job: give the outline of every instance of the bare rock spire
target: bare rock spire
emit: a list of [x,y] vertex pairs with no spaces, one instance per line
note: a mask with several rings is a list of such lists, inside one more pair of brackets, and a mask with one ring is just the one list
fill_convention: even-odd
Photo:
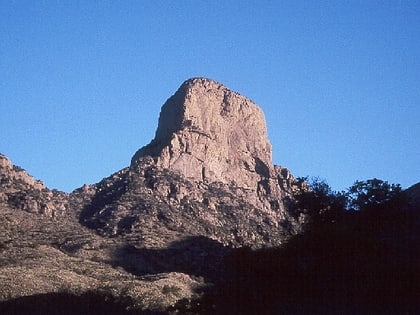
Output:
[[249,99],[212,80],[204,78],[194,78],[185,81],[175,94],[166,101],[162,108],[155,137],[150,144],[139,150],[132,159],[132,167],[145,156],[154,156],[159,167],[177,171],[186,177],[212,182],[235,183],[238,187],[257,189],[257,183],[263,179],[276,178],[276,172],[273,166],[271,146],[268,140],[264,115],[261,109]]
[[165,242],[161,235],[167,235],[167,240],[174,241],[181,235],[205,236],[224,244],[237,246],[248,245],[257,247],[277,244],[299,229],[299,223],[289,211],[288,202],[292,196],[293,179],[287,169],[273,165],[271,146],[268,140],[264,115],[261,109],[249,99],[212,80],[203,78],[193,78],[184,82],[175,94],[166,101],[161,110],[157,131],[153,140],[134,154],[130,167],[112,175],[94,186],[91,202],[86,205],[81,213],[81,223],[96,229],[105,235],[131,234],[136,236],[144,246],[152,246],[154,241]]

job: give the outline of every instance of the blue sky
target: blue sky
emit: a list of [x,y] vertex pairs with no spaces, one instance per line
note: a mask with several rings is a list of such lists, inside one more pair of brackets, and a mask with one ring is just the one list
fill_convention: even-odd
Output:
[[252,99],[264,110],[275,163],[289,168],[295,176],[321,176],[336,190],[344,189],[356,181],[375,177],[407,187],[420,180],[420,2],[414,1],[92,1],[6,1],[0,1],[0,152],[51,187],[69,192],[85,183],[93,183],[128,165],[134,152],[153,138],[161,105],[171,96],[185,79],[197,76],[209,77]]

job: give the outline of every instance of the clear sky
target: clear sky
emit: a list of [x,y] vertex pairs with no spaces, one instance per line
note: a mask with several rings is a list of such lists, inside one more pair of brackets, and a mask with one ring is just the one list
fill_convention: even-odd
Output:
[[186,78],[198,76],[209,77],[250,98],[260,106],[265,113],[275,163],[289,168],[295,176],[320,176],[336,190],[344,189],[356,181],[375,177],[407,187],[420,180],[420,1],[185,1],[23,1],[1,0],[0,7],[0,152],[50,187],[69,192],[85,183],[94,183],[128,165],[134,152],[154,138],[160,108]]

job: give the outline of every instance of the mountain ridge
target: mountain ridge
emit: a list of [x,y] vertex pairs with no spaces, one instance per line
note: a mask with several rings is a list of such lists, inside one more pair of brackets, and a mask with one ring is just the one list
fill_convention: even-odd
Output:
[[[296,180],[287,168],[273,165],[264,116],[260,108],[249,99],[210,79],[194,78],[186,81],[163,105],[154,139],[134,154],[129,165],[94,184],[85,185],[68,194],[49,188],[0,153],[0,284],[0,314],[55,314],[60,307],[68,307],[67,314],[163,314],[197,314],[268,313],[314,314],[314,308],[323,314],[336,310],[343,314],[363,313],[380,314],[387,308],[413,310],[418,306],[416,273],[419,260],[417,231],[420,223],[418,219],[419,183],[407,189],[411,202],[409,212],[395,212],[392,221],[385,215],[380,216],[384,221],[378,225],[379,216],[350,211],[346,211],[329,220],[319,221],[313,230],[305,234],[310,210],[296,207],[296,192],[308,192],[308,186],[301,180]],[[391,299],[392,292],[405,297],[409,303],[405,306]],[[387,304],[375,300],[376,296],[387,297]],[[102,306],[96,310],[89,308],[90,304]],[[370,223],[378,224],[375,230]]]
[[[290,210],[288,204],[292,199],[294,179],[288,170],[271,164],[271,146],[268,140],[262,111],[250,100],[209,79],[195,78],[185,82],[168,102],[176,101],[173,108],[163,106],[155,140],[135,154],[130,165],[114,173],[95,184],[85,185],[68,194],[48,188],[0,154],[0,174],[1,178],[0,207],[2,215],[0,221],[0,280],[4,285],[0,290],[0,301],[16,301],[25,296],[39,296],[64,293],[70,296],[110,296],[118,302],[123,291],[124,301],[129,298],[131,307],[137,310],[164,311],[181,301],[196,299],[213,283],[229,278],[225,261],[235,247],[245,246],[258,248],[276,246],[301,230],[301,218]],[[179,112],[179,117],[171,114],[173,109]]]
[[[271,145],[268,140],[264,116],[261,109],[249,99],[212,80],[204,78],[194,78],[187,81],[163,104],[154,140],[134,154],[130,166],[96,184],[96,192],[92,197],[92,202],[85,205],[81,214],[81,222],[106,234],[137,233],[146,226],[140,222],[154,222],[163,228],[193,235],[204,235],[228,245],[264,246],[277,243],[299,231],[299,219],[287,209],[292,198],[294,179],[287,169],[272,164]],[[156,221],[157,216],[163,219]],[[182,222],[190,222],[187,226]]]

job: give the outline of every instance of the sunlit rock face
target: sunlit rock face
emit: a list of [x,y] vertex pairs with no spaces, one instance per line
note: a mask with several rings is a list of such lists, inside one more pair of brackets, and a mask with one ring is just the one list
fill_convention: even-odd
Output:
[[[142,246],[161,246],[185,236],[204,236],[227,245],[260,247],[277,245],[299,229],[299,220],[290,209],[294,180],[288,169],[273,165],[271,146],[267,136],[266,124],[262,110],[249,99],[212,80],[204,78],[193,78],[184,82],[162,107],[154,140],[135,153],[129,166],[89,188],[89,199],[81,213],[81,222],[105,235],[130,234],[141,242]],[[87,194],[81,192],[85,199]]]
[[176,171],[185,177],[205,182],[220,182],[251,190],[256,193],[248,200],[255,204],[260,202],[263,208],[270,206],[262,196],[269,196],[277,199],[282,197],[283,180],[291,177],[287,170],[273,166],[271,145],[268,139],[264,115],[261,109],[249,99],[212,80],[204,78],[194,78],[184,82],[175,94],[169,98],[162,108],[155,137],[150,144],[140,149],[133,157],[131,166],[135,167],[145,156],[153,156],[159,168]]
[[67,194],[54,190],[49,190],[40,180],[36,180],[23,169],[12,164],[12,163],[7,157],[0,153],[0,207],[3,203],[8,206],[19,210],[23,210],[27,212],[38,213],[51,217],[61,216],[65,215],[68,201],[68,197]]
[[158,157],[158,164],[162,167],[180,171],[184,176],[210,181],[233,182],[242,187],[252,187],[261,176],[268,176],[273,172],[271,157],[271,146],[268,141],[264,116],[260,108],[250,100],[209,79],[198,78],[186,81],[179,89],[163,106],[161,112],[155,138],[149,145],[137,152],[133,159],[133,164],[142,156],[149,154]]

